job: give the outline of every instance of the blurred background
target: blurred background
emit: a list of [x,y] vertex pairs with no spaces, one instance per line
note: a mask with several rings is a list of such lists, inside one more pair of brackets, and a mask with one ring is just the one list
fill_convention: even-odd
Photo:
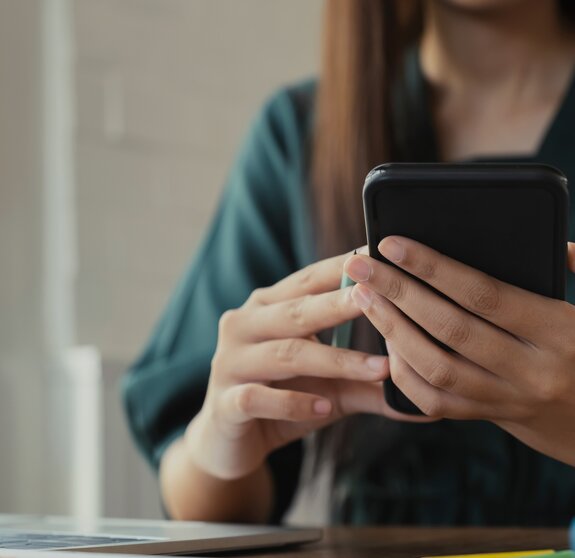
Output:
[[0,501],[0,513],[38,513],[148,517],[161,517],[156,481],[129,439],[117,388],[121,374],[140,351],[176,283],[186,267],[212,215],[233,158],[250,120],[266,98],[281,85],[313,75],[318,60],[321,0],[0,0]]

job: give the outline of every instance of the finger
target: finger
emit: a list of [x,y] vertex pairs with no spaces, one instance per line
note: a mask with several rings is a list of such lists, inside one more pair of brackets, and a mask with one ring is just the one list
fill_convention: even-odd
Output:
[[426,416],[438,419],[445,418],[468,420],[488,417],[482,405],[474,401],[465,399],[432,386],[417,374],[405,360],[392,350],[390,357],[390,368],[392,380],[402,393],[418,407]]
[[387,357],[369,354],[357,351],[337,348],[300,338],[286,338],[248,345],[236,357],[236,361],[233,365],[234,377],[230,379],[235,383],[243,381],[279,381],[301,376],[336,379],[346,379],[364,381],[378,381],[388,376]]
[[569,270],[573,273],[575,273],[575,243],[571,242],[568,242],[568,266]]
[[385,399],[383,386],[381,382],[374,383],[356,382],[347,382],[340,385],[339,406],[343,411],[343,415],[349,415],[363,413],[380,415],[396,421],[422,423],[426,423],[436,420],[432,417],[413,415],[401,413],[390,407]]
[[[532,358],[533,347],[486,321],[474,315],[432,291],[429,287],[396,268],[362,256],[355,256],[346,265],[346,270],[353,275],[358,264],[365,264],[370,268],[369,278],[363,284],[383,296],[431,335],[461,355],[484,368],[502,376],[508,376],[514,373],[517,368],[523,368]],[[369,297],[368,292],[363,293]],[[356,302],[361,302],[359,297]]]
[[368,288],[359,284],[354,291],[354,296],[371,296],[371,301],[364,311],[367,317],[384,337],[388,346],[394,346],[396,354],[403,359],[430,385],[469,399],[491,401],[495,398],[502,399],[510,391],[508,382],[479,366],[457,355],[449,353],[436,344],[395,306],[385,298],[369,292]]
[[281,280],[272,286],[254,290],[248,301],[249,305],[267,305],[312,294],[317,294],[334,290],[339,288],[341,280],[344,261],[352,254],[348,253],[320,261],[307,266]]
[[222,404],[226,407],[226,414],[233,423],[240,424],[256,419],[285,420],[295,422],[326,419],[331,413],[333,408],[330,400],[313,394],[287,390],[277,389],[259,384],[250,383],[239,385],[229,389],[224,396]]
[[240,336],[251,341],[264,341],[270,339],[276,339],[296,337],[306,337],[355,318],[362,313],[350,296],[351,287],[315,295],[310,295],[273,304],[255,307],[250,312],[250,319],[246,321],[239,310],[238,322],[234,331],[239,332]]
[[[392,409],[385,400],[382,382],[368,382],[349,380],[343,380],[329,381],[324,379],[299,377],[293,380],[288,380],[274,385],[298,391],[302,391],[320,394],[333,402],[333,410],[326,424],[350,415],[361,413],[381,415],[394,420],[413,422],[430,422],[430,418],[420,416],[403,414]],[[324,424],[320,422],[320,427]]]
[[402,237],[386,237],[379,245],[380,253],[396,265],[422,280],[441,292],[467,310],[517,336],[522,337],[534,343],[541,338],[541,316],[549,315],[550,308],[549,304],[560,303],[498,280],[486,274],[450,258],[416,241]]

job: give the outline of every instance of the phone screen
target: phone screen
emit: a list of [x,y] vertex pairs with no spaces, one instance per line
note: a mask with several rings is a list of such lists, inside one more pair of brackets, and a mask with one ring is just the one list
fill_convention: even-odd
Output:
[[555,197],[546,190],[533,187],[518,190],[493,186],[471,187],[414,187],[404,184],[399,187],[388,188],[376,196],[378,238],[382,239],[389,235],[402,235],[419,241],[448,256],[487,273],[501,280],[546,296],[558,296],[554,289],[555,229],[554,223],[556,211]]

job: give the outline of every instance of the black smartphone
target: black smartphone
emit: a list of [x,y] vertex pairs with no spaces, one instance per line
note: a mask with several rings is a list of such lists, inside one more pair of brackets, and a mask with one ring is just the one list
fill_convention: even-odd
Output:
[[[444,254],[501,280],[548,297],[565,299],[568,219],[568,193],[566,177],[555,168],[537,164],[478,163],[474,164],[426,164],[391,163],[376,167],[367,176],[363,191],[364,210],[370,256],[389,265],[395,265],[380,254],[377,248],[380,241],[389,235],[400,235],[414,239]],[[422,412],[389,380],[385,380],[384,387],[386,400],[391,407],[403,413],[418,414]],[[380,336],[382,352],[386,354],[385,340]]]

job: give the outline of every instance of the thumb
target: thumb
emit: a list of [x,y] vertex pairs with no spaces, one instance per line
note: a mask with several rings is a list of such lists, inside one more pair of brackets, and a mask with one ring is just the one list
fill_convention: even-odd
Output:
[[569,270],[573,273],[575,273],[575,243],[573,242],[568,242],[568,247],[567,258],[568,266]]

